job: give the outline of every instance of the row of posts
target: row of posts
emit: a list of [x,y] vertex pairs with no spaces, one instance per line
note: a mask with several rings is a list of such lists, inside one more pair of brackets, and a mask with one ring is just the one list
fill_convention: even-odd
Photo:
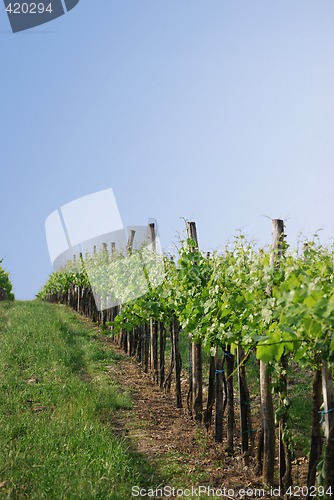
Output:
[[[235,429],[233,376],[235,360],[228,347],[224,348],[222,356],[211,356],[207,407],[203,408],[203,383],[202,350],[201,342],[194,342],[190,334],[189,341],[189,388],[187,400],[188,410],[197,422],[203,422],[208,428],[211,423],[213,406],[215,403],[215,440],[222,443],[223,435],[223,413],[227,405],[227,450],[233,453],[233,438]],[[333,477],[334,463],[334,412],[329,413],[334,403],[332,377],[327,363],[323,363],[321,370],[316,372],[313,388],[314,397],[311,446],[311,459],[308,477],[308,488],[315,484],[316,467],[312,464],[317,464],[321,453],[321,432],[319,421],[320,404],[324,401],[325,433],[327,443],[333,442],[333,446],[327,447],[329,455],[325,461],[328,469],[327,476]],[[261,428],[258,432],[257,457],[258,473],[262,476],[264,485],[273,485],[275,468],[275,424],[274,409],[271,388],[271,378],[269,364],[260,361],[260,394]],[[245,467],[249,464],[249,458],[254,446],[250,409],[250,398],[246,380],[245,365],[247,358],[241,346],[237,349],[238,379],[240,405],[241,443]],[[292,483],[291,466],[292,461],[291,450],[291,443],[284,438],[288,415],[284,408],[284,400],[287,395],[287,380],[288,358],[284,354],[281,361],[283,375],[279,398],[281,414],[279,422],[279,479],[281,487],[285,492]],[[141,346],[146,347],[144,355],[139,354],[141,361],[146,367],[147,372],[149,362],[156,381],[158,383],[158,323],[151,318],[149,325],[141,331],[121,335],[120,342],[131,356],[138,335],[138,342],[142,342]],[[116,307],[99,314],[93,304],[94,300],[91,289],[69,290],[66,302],[80,312],[102,323],[113,320],[118,311]],[[172,351],[172,362],[175,380],[176,407],[182,408],[181,381],[181,359],[179,349],[179,327],[175,317],[170,328]],[[272,219],[273,235],[271,262],[272,267],[279,266],[279,261],[283,258],[284,224],[280,219]],[[198,240],[195,222],[187,222],[187,235],[195,244],[194,250],[198,248]],[[159,324],[160,344],[165,349],[166,332],[164,326]],[[127,251],[131,254],[135,233],[133,229],[128,237]],[[151,241],[155,250],[155,225],[150,223]],[[170,378],[170,373],[165,382],[160,376],[160,386],[164,385]],[[164,355],[160,349],[160,356],[164,371]],[[223,388],[226,395],[226,401],[223,401]],[[115,252],[115,245],[111,244],[112,253]],[[266,292],[270,296],[272,292],[269,287]],[[322,391],[323,397],[319,396],[319,386]],[[102,246],[107,252],[107,244]]]

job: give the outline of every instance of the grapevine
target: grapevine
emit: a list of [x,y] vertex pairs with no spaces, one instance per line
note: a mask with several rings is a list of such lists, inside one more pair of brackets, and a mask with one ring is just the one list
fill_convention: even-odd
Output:
[[[201,344],[213,359],[223,355],[222,364],[217,372],[225,372],[222,368],[227,357],[237,355],[245,363],[252,352],[260,362],[266,364],[273,376],[273,391],[277,393],[279,404],[276,410],[276,420],[282,424],[282,442],[286,444],[286,450],[291,450],[293,439],[289,425],[288,415],[291,402],[287,394],[286,381],[288,360],[298,363],[301,369],[308,368],[316,373],[322,370],[331,379],[334,361],[334,246],[327,248],[313,241],[305,242],[303,253],[292,250],[284,243],[282,256],[276,266],[272,265],[273,249],[267,248],[257,249],[254,243],[239,235],[232,244],[227,245],[221,254],[215,253],[209,255],[199,250],[192,239],[188,238],[181,245],[176,262],[164,256],[165,279],[155,287],[142,282],[142,292],[139,297],[132,299],[132,285],[138,290],[138,278],[126,259],[119,256],[117,267],[122,266],[122,272],[113,272],[115,262],[106,255],[99,254],[86,258],[95,259],[97,274],[104,258],[104,274],[100,279],[101,289],[97,291],[102,295],[106,289],[113,289],[122,304],[110,313],[102,312],[99,319],[109,325],[122,344],[148,369],[146,336],[154,337],[154,325],[163,325],[164,332],[171,332],[171,342],[175,344],[171,360],[175,364],[178,356],[177,345],[178,332],[187,338],[190,334],[193,341]],[[66,294],[71,286],[83,290],[89,290],[88,278],[83,266],[72,262],[64,269],[52,275],[39,294],[42,299],[57,294]],[[327,437],[324,464],[326,487],[332,487],[334,455],[332,439]],[[329,407],[322,413],[327,420],[331,437],[334,430],[334,424],[329,411],[334,406],[334,401],[328,401]],[[309,472],[309,486],[314,485],[315,476]],[[134,250],[131,255],[132,260],[140,257]],[[124,279],[130,285],[124,289]],[[234,371],[228,377],[233,377]]]

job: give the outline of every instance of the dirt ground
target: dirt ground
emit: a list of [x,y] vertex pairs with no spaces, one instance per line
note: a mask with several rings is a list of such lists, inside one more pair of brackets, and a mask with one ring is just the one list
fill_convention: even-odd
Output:
[[[167,394],[152,382],[150,375],[144,373],[136,361],[129,358],[107,337],[103,340],[112,351],[123,356],[109,369],[110,376],[132,394],[133,404],[132,409],[119,411],[112,418],[111,424],[114,432],[128,440],[131,448],[136,450],[147,458],[162,479],[160,486],[170,485],[179,488],[197,487],[201,485],[216,489],[216,496],[223,498],[280,498],[277,490],[263,493],[261,482],[255,473],[255,462],[251,456],[249,467],[245,466],[241,454],[238,437],[236,437],[234,456],[229,456],[224,448],[224,444],[215,443],[213,437],[213,428],[207,432],[203,425],[195,423],[185,408],[177,409],[174,402],[173,393]],[[295,465],[295,474],[299,484],[305,484],[305,466],[302,458]],[[174,493],[163,498],[172,498],[178,496]],[[241,489],[248,490],[246,495]],[[159,486],[151,484],[153,489]],[[201,495],[202,499],[209,495]]]

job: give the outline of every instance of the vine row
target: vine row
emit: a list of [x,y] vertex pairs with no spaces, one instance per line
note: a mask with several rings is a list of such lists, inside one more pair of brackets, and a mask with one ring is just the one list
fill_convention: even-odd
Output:
[[[305,242],[302,251],[291,250],[285,240],[283,221],[273,220],[273,243],[269,249],[259,249],[241,234],[219,254],[199,251],[195,223],[187,223],[188,237],[181,245],[177,259],[164,255],[164,280],[133,300],[131,286],[138,292],[138,276],[131,277],[132,268],[127,266],[127,258],[121,255],[110,255],[104,251],[67,264],[64,269],[53,274],[39,294],[42,299],[67,304],[94,320],[109,327],[116,341],[149,372],[162,389],[170,390],[173,378],[176,407],[186,406],[194,419],[209,428],[214,420],[215,440],[220,444],[225,437],[228,453],[235,453],[236,425],[236,400],[239,404],[240,440],[243,459],[246,466],[255,454],[257,472],[262,475],[264,485],[275,485],[277,481],[285,491],[292,485],[293,438],[289,411],[292,403],[288,393],[288,371],[290,363],[298,364],[301,370],[312,370],[312,422],[307,484],[308,490],[317,483],[334,493],[334,394],[332,381],[334,358],[334,250],[313,241]],[[259,362],[260,428],[254,432],[246,370],[249,360],[253,355]],[[98,312],[85,267],[88,258],[97,270],[104,269],[100,290],[93,290],[107,304],[110,289],[120,305]],[[188,394],[182,394],[180,341],[188,340]],[[203,351],[208,361],[208,390],[205,402],[203,395]],[[275,477],[275,458],[279,459],[279,477]],[[165,366],[167,345],[170,349],[169,366]],[[151,280],[154,275],[154,265],[149,266],[146,258]],[[117,259],[123,272],[114,272]],[[236,377],[238,381],[237,398],[235,384]],[[132,257],[137,253],[129,249]]]

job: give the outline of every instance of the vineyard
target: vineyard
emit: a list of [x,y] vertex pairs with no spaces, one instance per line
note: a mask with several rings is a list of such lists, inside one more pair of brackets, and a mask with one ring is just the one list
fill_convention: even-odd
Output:
[[[291,408],[295,402],[289,397],[289,375],[291,366],[312,374],[312,390],[309,396],[312,403],[307,481],[306,498],[334,494],[334,395],[332,378],[334,357],[334,248],[327,248],[314,241],[305,242],[299,251],[291,250],[285,241],[283,220],[274,219],[273,224],[273,241],[270,249],[258,249],[242,235],[226,246],[222,254],[203,252],[199,248],[195,223],[187,222],[188,237],[182,244],[177,258],[164,256],[164,280],[134,300],[130,300],[132,287],[138,288],[138,275],[131,276],[132,269],[123,255],[103,249],[92,256],[78,256],[63,269],[53,274],[38,295],[47,301],[65,304],[109,329],[114,340],[149,373],[162,390],[174,392],[176,408],[185,405],[190,415],[201,425],[213,430],[217,446],[224,446],[230,455],[240,450],[245,466],[254,466],[264,485],[280,485],[283,491],[290,491],[293,486],[294,437],[291,424]],[[107,290],[112,290],[120,305],[98,311],[85,268],[88,258],[98,273],[103,268],[104,274],[100,289],[93,292],[100,294],[101,303],[108,303]],[[259,377],[257,388],[251,395],[248,382],[248,368],[252,359],[258,365]],[[260,396],[260,420],[254,429],[253,399]],[[180,345],[186,342],[188,346],[187,366],[182,368]],[[154,268],[146,257],[145,268],[154,279]],[[130,244],[127,250],[132,257],[137,254]],[[116,261],[123,273],[113,273]],[[186,368],[188,382],[186,388],[182,382]]]

